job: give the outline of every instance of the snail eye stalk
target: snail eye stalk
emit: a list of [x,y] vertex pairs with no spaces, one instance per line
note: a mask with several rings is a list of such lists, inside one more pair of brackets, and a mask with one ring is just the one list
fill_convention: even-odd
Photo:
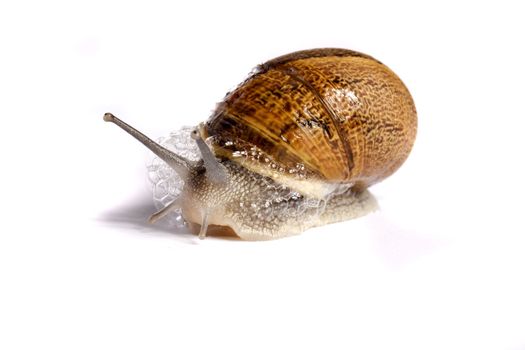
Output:
[[184,158],[178,155],[155,142],[139,131],[121,120],[110,113],[105,113],[103,119],[107,122],[111,122],[115,124],[146,146],[149,149],[156,155],[165,162],[184,179],[187,177],[189,171],[195,164],[191,161]]
[[206,167],[206,175],[211,182],[217,184],[225,184],[228,179],[226,171],[221,163],[217,159],[208,146],[202,138],[197,128],[191,133],[191,137],[195,140],[198,147],[201,153],[205,169]]

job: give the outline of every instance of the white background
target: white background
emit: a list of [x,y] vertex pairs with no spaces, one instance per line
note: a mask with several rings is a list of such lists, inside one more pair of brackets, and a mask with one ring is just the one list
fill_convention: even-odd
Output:
[[[327,1],[198,2],[124,1],[3,1],[0,7],[0,149],[2,162],[0,244],[0,349],[525,349],[525,231],[523,221],[524,100],[525,62],[523,9],[513,2]],[[383,209],[361,219],[311,230],[299,236],[272,242],[244,242],[209,238],[199,242],[195,237],[144,223],[153,209],[145,167],[150,156],[140,144],[101,118],[109,110],[156,139],[170,131],[205,120],[226,92],[240,82],[256,64],[291,51],[316,47],[345,47],[371,54],[392,68],[411,90],[419,113],[419,135],[411,157],[397,173],[372,189]]]

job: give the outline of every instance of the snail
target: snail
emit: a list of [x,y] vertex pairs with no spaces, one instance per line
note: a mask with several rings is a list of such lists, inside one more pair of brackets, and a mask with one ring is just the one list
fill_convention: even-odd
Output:
[[188,132],[201,157],[191,160],[155,142],[110,113],[104,114],[104,120],[115,123],[147,147],[181,178],[180,195],[149,218],[154,222],[177,210],[192,231],[203,238],[207,235],[237,236],[246,240],[266,240],[295,235],[309,228],[345,220],[367,214],[376,208],[376,201],[367,188],[384,179],[396,171],[409,155],[415,139],[417,127],[416,109],[412,97],[403,83],[390,69],[369,55],[350,50],[329,48],[299,51],[275,58],[258,66],[251,75],[219,103],[209,119]]

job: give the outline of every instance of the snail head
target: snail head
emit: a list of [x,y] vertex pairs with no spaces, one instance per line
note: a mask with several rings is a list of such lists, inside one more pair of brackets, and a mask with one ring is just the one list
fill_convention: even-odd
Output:
[[198,184],[205,184],[205,186],[185,186],[183,195],[150,217],[149,221],[154,222],[165,216],[174,209],[181,208],[189,213],[193,222],[200,221],[200,226],[199,237],[204,239],[208,227],[208,223],[210,215],[218,213],[213,213],[213,209],[205,202],[199,203],[201,205],[189,204],[196,195],[192,192],[197,189],[207,188],[208,192],[210,187],[217,189],[224,188],[229,183],[229,175],[226,167],[219,162],[211,150],[202,138],[202,125],[193,130],[191,137],[196,143],[201,153],[202,160],[198,161],[191,161],[167,149],[151,139],[133,127],[116,117],[110,113],[105,113],[103,119],[107,122],[111,122],[117,125],[144,145],[169,166],[183,179],[185,183]]

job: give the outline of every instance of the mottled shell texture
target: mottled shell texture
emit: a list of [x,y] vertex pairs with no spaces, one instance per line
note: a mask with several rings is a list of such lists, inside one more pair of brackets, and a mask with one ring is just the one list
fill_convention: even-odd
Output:
[[280,171],[284,177],[292,177],[296,179],[316,179],[329,183],[349,183],[363,189],[385,178],[398,169],[408,156],[414,142],[417,126],[416,109],[410,93],[400,79],[387,67],[370,56],[353,51],[341,49],[316,49],[292,53],[269,61],[259,66],[255,72],[236,89],[227,95],[204,127],[205,135],[209,137],[217,155],[242,162],[244,166],[265,174]]

